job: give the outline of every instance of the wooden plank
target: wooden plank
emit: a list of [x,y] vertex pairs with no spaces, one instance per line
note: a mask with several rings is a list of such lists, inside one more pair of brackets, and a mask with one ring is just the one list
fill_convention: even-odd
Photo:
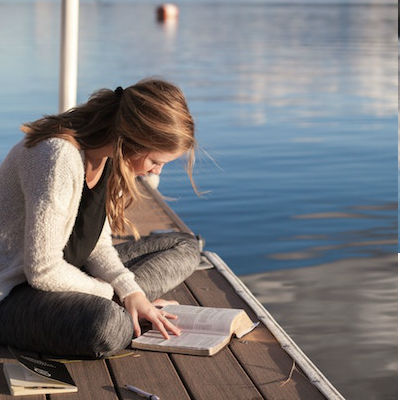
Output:
[[[124,385],[130,384],[146,391],[150,393],[158,395],[163,400],[177,400],[175,399],[189,400],[190,398],[168,354],[148,351],[135,350],[132,356],[116,359],[110,359],[108,363],[122,399],[132,399],[132,393],[124,389]],[[181,291],[179,286],[162,297],[171,299],[176,297],[175,293]],[[193,301],[193,298],[186,297],[185,301]]]
[[[229,346],[233,353],[261,393],[267,398],[276,399],[326,399],[315,386],[311,384],[303,372],[296,367],[289,381],[283,384],[288,377],[293,365],[293,360],[280,346],[280,345],[264,325],[260,324],[257,328],[242,340],[234,338]],[[255,322],[257,317],[247,304],[234,291],[229,283],[216,269],[199,271],[186,280],[186,283],[196,298],[204,306],[243,308]]]
[[172,355],[175,364],[178,369],[181,376],[193,397],[197,400],[206,399],[235,399],[239,400],[252,399],[264,399],[230,351],[227,347],[211,357],[193,356],[177,354]]
[[167,229],[179,230],[174,222],[170,220],[168,216],[165,213],[153,199],[147,199],[138,203],[135,207],[131,207],[126,210],[126,217],[133,222],[138,229],[141,235],[148,235],[152,230]]
[[132,399],[133,394],[124,388],[125,384],[133,385],[150,393],[158,395],[162,400],[177,400],[175,399],[189,400],[190,398],[175,369],[167,353],[161,353],[135,350],[135,356],[125,357],[121,359],[112,359],[108,361],[111,369],[114,375],[116,384],[120,393],[120,398],[125,399]]
[[78,388],[78,392],[74,393],[56,394],[49,395],[51,400],[61,400],[65,399],[72,400],[117,400],[118,398],[112,381],[105,362],[104,360],[91,360],[87,361],[74,361],[65,363]]
[[192,233],[192,232],[189,228],[173,210],[167,205],[159,191],[152,188],[145,180],[141,179],[141,184],[144,190],[149,193],[152,198],[157,204],[159,209],[163,211],[167,218],[176,226],[179,231],[183,232]]
[[[226,347],[215,355],[210,357],[186,355],[180,354],[171,354],[170,356],[179,373],[179,374],[191,396],[196,399],[233,399],[231,400],[259,399],[263,398],[257,389],[249,378],[228,347]],[[181,285],[169,293],[166,298],[177,300],[180,304],[199,304],[189,291],[186,285]],[[202,271],[198,271],[193,274],[196,275],[201,274]],[[213,292],[208,294],[213,297]]]

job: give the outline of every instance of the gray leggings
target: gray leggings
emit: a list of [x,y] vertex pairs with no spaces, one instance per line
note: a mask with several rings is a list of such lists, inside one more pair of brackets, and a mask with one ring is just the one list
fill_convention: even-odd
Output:
[[[79,358],[98,358],[114,354],[128,346],[133,336],[133,323],[130,314],[116,302],[97,296],[75,292],[45,292],[30,287],[26,282],[15,287],[11,292],[0,304],[0,344],[45,355]],[[121,259],[125,266],[135,272],[137,281],[151,301],[161,296],[181,283],[195,270],[199,263],[200,255],[197,240],[188,234],[176,232],[146,236],[137,241],[123,243],[116,246]]]

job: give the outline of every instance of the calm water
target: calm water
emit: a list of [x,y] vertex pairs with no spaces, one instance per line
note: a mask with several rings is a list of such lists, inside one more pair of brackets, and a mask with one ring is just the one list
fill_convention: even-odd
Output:
[[[248,285],[334,384],[349,399],[397,399],[396,373],[397,291],[396,283],[397,203],[397,47],[395,6],[337,5],[272,5],[260,3],[240,4],[182,2],[179,24],[158,25],[154,17],[154,5],[113,1],[81,4],[79,87],[79,101],[83,102],[94,89],[129,85],[145,76],[158,75],[176,82],[183,88],[196,121],[200,150],[195,178],[201,190],[211,191],[199,199],[192,192],[179,163],[166,167],[160,188],[164,195],[177,199],[171,205],[192,229],[206,238],[208,249],[218,252]],[[57,111],[59,16],[59,2],[18,3],[4,0],[0,2],[0,48],[2,56],[0,83],[0,159],[20,137],[18,124]]]

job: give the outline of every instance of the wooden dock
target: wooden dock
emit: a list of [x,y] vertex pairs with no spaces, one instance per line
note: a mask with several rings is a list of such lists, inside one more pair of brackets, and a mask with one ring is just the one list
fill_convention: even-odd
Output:
[[[211,268],[198,270],[181,285],[167,294],[165,298],[178,300],[181,304],[188,304],[219,307],[244,308],[253,321],[261,318],[262,322],[256,329],[241,339],[233,338],[228,346],[212,357],[205,357],[134,350],[128,349],[118,357],[102,360],[66,362],[67,367],[78,387],[78,393],[29,396],[28,399],[41,400],[76,399],[85,400],[140,399],[137,395],[124,389],[124,384],[131,384],[151,393],[157,394],[161,400],[185,400],[194,399],[217,400],[226,399],[249,400],[264,399],[277,400],[306,399],[342,399],[339,393],[299,350],[294,349],[294,360],[289,349],[296,346],[291,343],[278,342],[276,338],[280,333],[271,325],[274,336],[265,321],[266,316],[259,316],[264,311],[253,306],[251,301],[245,301],[249,296],[246,289],[229,269],[224,270],[217,266],[211,252],[207,260]],[[135,223],[142,235],[148,234],[152,231],[169,229],[190,232],[188,228],[165,203],[157,190],[153,190],[144,182],[144,187],[150,198],[137,209],[129,211],[129,216]],[[19,399],[10,395],[3,375],[0,371],[0,400]],[[13,359],[6,349],[0,347],[0,363],[9,362]],[[235,278],[241,287],[235,287]]]

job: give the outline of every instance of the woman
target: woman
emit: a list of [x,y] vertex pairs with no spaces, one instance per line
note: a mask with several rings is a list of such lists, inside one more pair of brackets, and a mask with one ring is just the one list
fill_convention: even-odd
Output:
[[[193,186],[192,172],[195,145],[194,124],[182,92],[172,84],[161,80],[147,79],[125,89],[118,87],[115,91],[103,89],[93,94],[88,102],[64,113],[45,117],[22,127],[27,136],[12,149],[0,167],[0,336],[0,344],[52,355],[79,357],[101,357],[116,353],[128,345],[134,335],[140,335],[139,319],[145,319],[153,323],[167,340],[169,331],[177,335],[181,332],[172,322],[177,316],[161,311],[155,306],[167,302],[157,298],[180,283],[192,273],[199,263],[199,244],[190,234],[174,233],[139,238],[137,230],[123,215],[129,203],[138,201],[140,196],[134,177],[152,172],[160,175],[163,165],[185,154],[188,158],[187,171]],[[136,240],[112,247],[111,232],[123,233],[125,224],[130,225]],[[119,297],[113,302],[114,293]]]

